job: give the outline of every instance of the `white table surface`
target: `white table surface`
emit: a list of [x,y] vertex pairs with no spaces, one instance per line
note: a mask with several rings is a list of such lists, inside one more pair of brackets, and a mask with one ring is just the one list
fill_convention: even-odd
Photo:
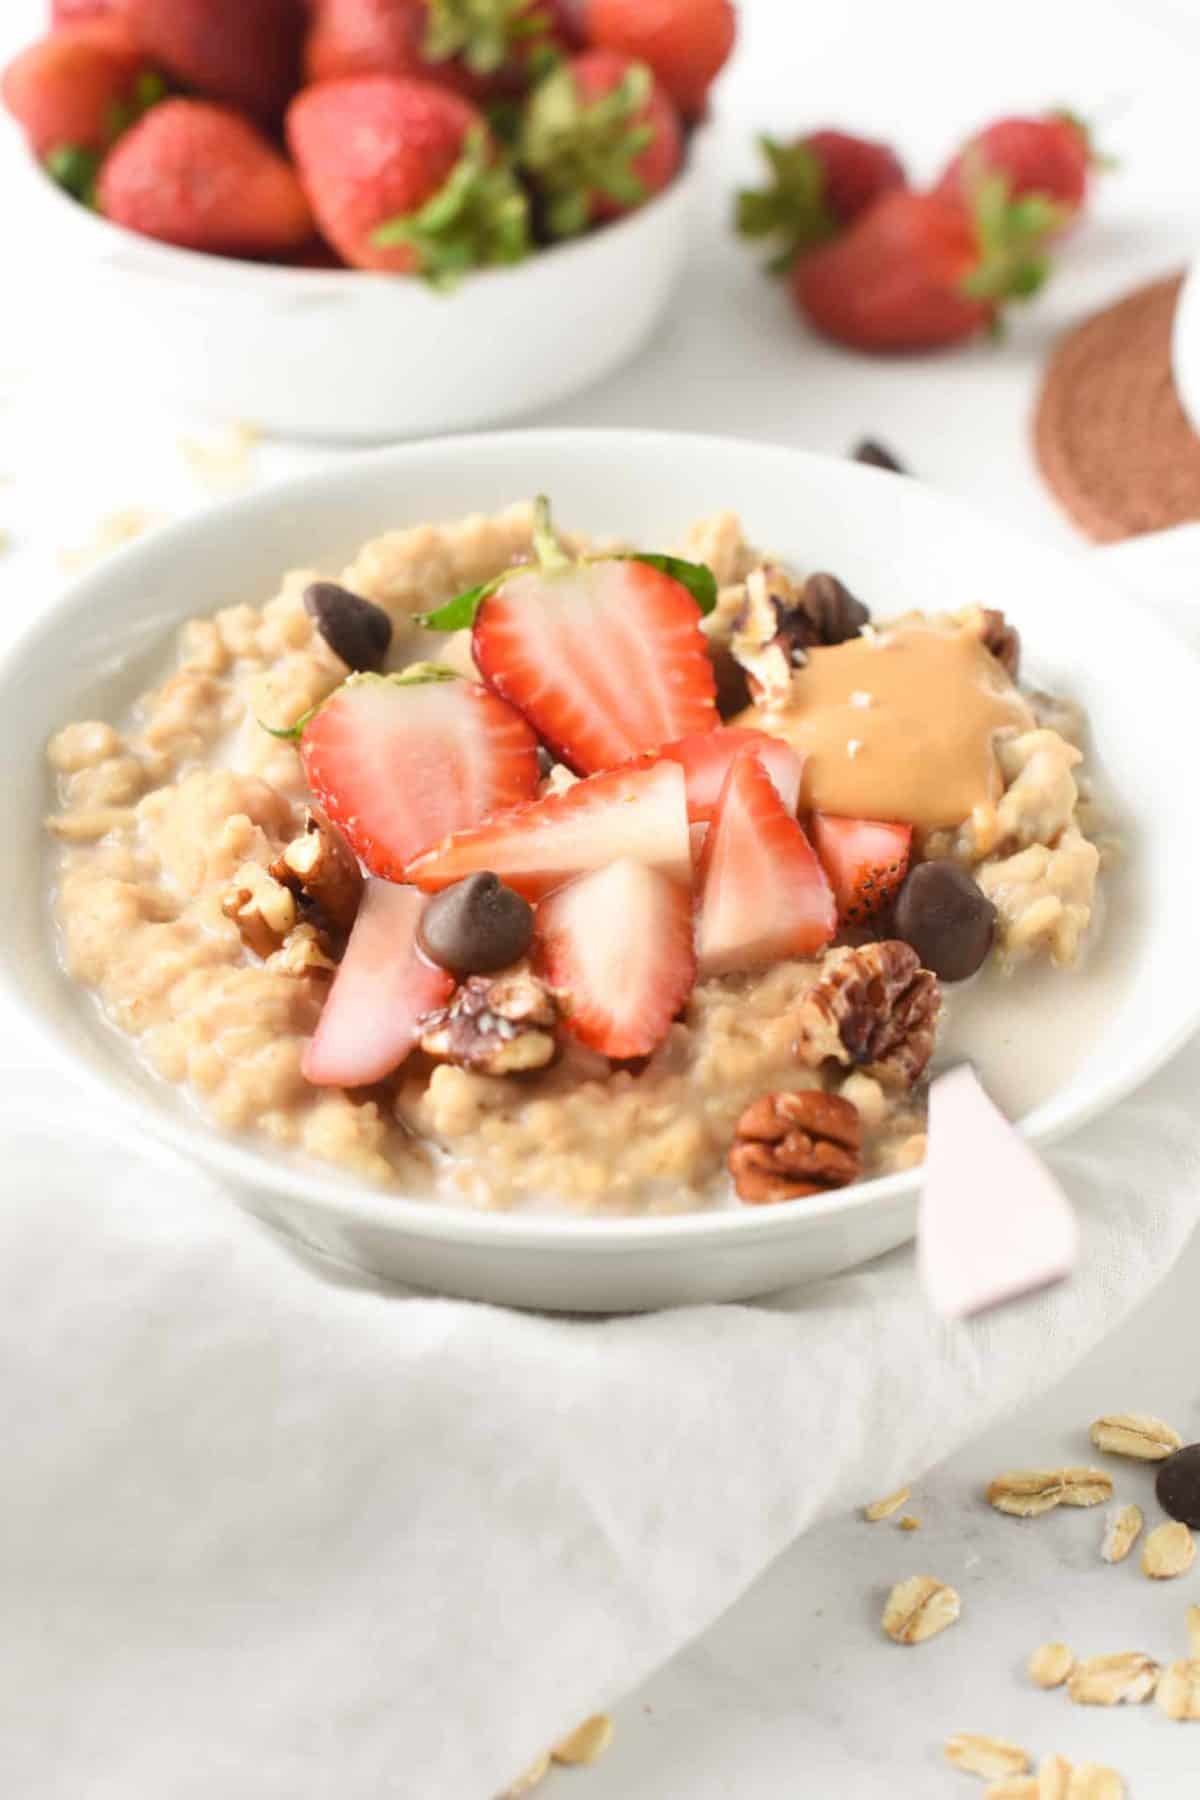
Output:
[[[861,434],[882,436],[925,477],[1050,542],[1078,542],[1041,489],[1027,446],[1027,421],[1044,352],[1057,333],[1090,308],[1185,260],[1200,236],[1192,122],[1200,63],[1200,15],[1192,0],[1017,0],[991,9],[954,0],[861,0],[849,5],[742,0],[743,44],[721,92],[708,212],[677,314],[641,358],[610,383],[529,423],[647,424],[748,434],[841,454]],[[911,1536],[849,1517],[804,1538],[701,1640],[615,1709],[617,1737],[606,1759],[586,1776],[557,1772],[542,1791],[606,1800],[714,1800],[723,1796],[931,1800],[982,1791],[940,1763],[941,1739],[961,1729],[1013,1736],[1039,1755],[1053,1750],[1118,1766],[1138,1800],[1200,1795],[1200,1731],[1169,1725],[1155,1709],[1081,1710],[1030,1688],[1021,1667],[1033,1645],[1059,1636],[1085,1652],[1139,1648],[1166,1659],[1185,1653],[1184,1605],[1200,1601],[1200,1573],[1167,1588],[1098,1561],[1099,1516],[1066,1512],[1024,1527],[997,1517],[979,1499],[987,1478],[1007,1467],[1087,1458],[1086,1423],[1103,1410],[1155,1410],[1200,1438],[1195,1315],[1200,1240],[1159,1293],[1060,1387],[921,1482],[912,1504],[923,1530]],[[1122,163],[1104,182],[1094,219],[1067,247],[1061,278],[1001,344],[890,364],[851,357],[809,339],[726,233],[727,189],[752,166],[751,133],[838,122],[902,141],[918,174],[931,174],[957,134],[995,113],[1059,102],[1101,119],[1100,140]],[[210,501],[178,452],[179,439],[204,427],[161,412],[132,369],[109,371],[97,342],[94,391],[56,378],[55,344],[39,329],[39,269],[30,237],[23,256],[6,255],[0,291],[0,529],[11,535],[0,565],[0,646],[61,586],[58,552],[86,540],[102,515],[133,505],[172,514]],[[893,1580],[926,1569],[959,1586],[966,1602],[952,1657],[897,1651],[877,1630],[882,1593]],[[255,459],[262,480],[313,465],[333,453],[313,446],[265,444]],[[9,0],[0,19],[0,58],[33,33],[39,0]],[[0,1011],[0,1071],[36,1068],[35,1054]],[[1150,1478],[1132,1463],[1119,1491],[1144,1498]],[[79,332],[88,332],[87,292],[79,294]],[[6,214],[6,243],[13,245],[21,222]]]

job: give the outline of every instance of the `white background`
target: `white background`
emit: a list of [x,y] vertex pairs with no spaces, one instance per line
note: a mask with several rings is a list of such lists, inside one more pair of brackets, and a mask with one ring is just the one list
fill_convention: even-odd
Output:
[[[529,422],[640,424],[731,431],[839,453],[865,432],[885,438],[925,478],[1047,540],[1078,542],[1042,490],[1028,450],[1028,420],[1040,366],[1056,334],[1089,309],[1186,260],[1200,236],[1194,119],[1200,75],[1200,9],[1182,0],[742,0],[743,38],[720,95],[706,211],[679,309],[644,355],[608,385]],[[913,1497],[921,1534],[845,1519],[805,1538],[699,1643],[616,1710],[617,1738],[605,1762],[585,1775],[558,1772],[543,1791],[596,1800],[712,1800],[724,1796],[931,1800],[982,1790],[940,1765],[939,1744],[950,1731],[977,1730],[1120,1767],[1138,1800],[1200,1795],[1200,1727],[1171,1726],[1152,1708],[1102,1713],[1034,1692],[1020,1671],[1035,1643],[1060,1636],[1086,1652],[1140,1648],[1165,1659],[1184,1653],[1184,1605],[1200,1601],[1200,1574],[1166,1588],[1098,1562],[1099,1517],[1066,1513],[1022,1527],[981,1505],[980,1487],[1003,1467],[1086,1459],[1085,1423],[1101,1410],[1156,1410],[1200,1438],[1200,1384],[1194,1297],[1200,1287],[1200,1250],[1194,1249],[1157,1297],[1061,1388],[946,1466]],[[896,139],[917,176],[931,176],[959,134],[993,114],[1063,102],[1098,120],[1099,139],[1122,163],[1103,183],[1092,220],[1065,249],[1060,277],[1036,307],[1015,320],[1007,342],[890,364],[855,358],[810,340],[727,234],[728,191],[753,167],[751,135],[835,123]],[[180,457],[177,440],[197,423],[164,415],[139,387],[137,368],[112,369],[90,331],[86,288],[72,296],[70,333],[86,347],[87,376],[63,377],[62,322],[47,326],[34,220],[14,217],[6,204],[0,306],[0,476],[0,525],[13,539],[0,564],[0,645],[61,584],[57,552],[87,538],[99,517],[121,506],[176,512],[208,501]],[[964,1619],[939,1653],[895,1650],[878,1636],[880,1593],[898,1577],[929,1568],[964,1592]],[[33,33],[39,0],[7,0],[0,18],[0,57]],[[259,452],[257,474],[266,479],[332,454],[315,447],[268,445]],[[0,1069],[28,1065],[28,1052],[0,1023]],[[1145,1499],[1150,1481],[1132,1464],[1121,1491]]]

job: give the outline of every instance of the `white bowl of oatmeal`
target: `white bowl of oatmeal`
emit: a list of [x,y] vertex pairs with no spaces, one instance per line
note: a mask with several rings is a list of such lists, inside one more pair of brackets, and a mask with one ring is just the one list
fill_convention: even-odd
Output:
[[[1026,544],[906,479],[767,446],[627,432],[535,432],[399,447],[234,503],[131,548],[85,581],[30,632],[0,673],[8,756],[5,981],[72,1070],[111,1097],[113,1131],[152,1134],[226,1179],[243,1202],[333,1256],[415,1284],[512,1304],[602,1310],[743,1297],[833,1272],[900,1244],[913,1232],[928,1067],[966,1055],[1031,1140],[1047,1144],[1144,1081],[1200,1019],[1200,986],[1187,953],[1200,850],[1195,789],[1173,774],[1197,684],[1197,661],[1156,622],[1105,591],[1088,565]],[[558,729],[521,687],[515,655],[478,687],[468,635],[418,630],[411,618],[504,571],[491,621],[503,627],[530,579],[530,494],[549,485],[565,532],[706,563],[721,593],[703,628],[715,645],[732,635],[753,699],[735,729],[763,731],[771,754],[737,743],[714,796],[657,751],[636,761],[621,808],[603,805],[613,752]],[[478,1012],[455,1004],[479,977],[435,975],[417,1033],[363,1060],[357,1022],[378,986],[365,941],[407,930],[404,896],[449,891],[487,864],[545,923],[519,973],[563,1010],[490,1015],[517,1062],[479,1060]],[[871,893],[827,849],[812,815],[846,816],[912,815],[912,870],[955,863],[994,909],[993,948],[973,980],[938,983],[888,917],[848,917]],[[444,730],[442,692],[470,714],[464,743],[503,741],[498,811],[424,852],[390,842],[376,789],[338,791],[347,746],[378,699],[401,724],[389,755]],[[461,675],[443,684],[350,682],[305,594],[330,579],[388,613],[391,671],[436,657]],[[329,847],[303,824],[312,781],[375,871],[346,911],[288,872]],[[697,848],[699,965],[664,999],[659,973],[681,967],[662,901]],[[779,1094],[822,1155],[790,1166],[750,1110]],[[585,565],[605,604],[623,605],[643,577],[622,555]],[[783,956],[775,951],[776,847],[789,868]],[[823,855],[816,879],[797,862],[796,806]],[[761,622],[815,618],[807,644],[771,639]],[[317,735],[296,745],[268,735],[316,706]],[[678,608],[673,575],[660,571],[645,592]],[[1010,681],[1011,627],[1023,636],[1021,691]],[[791,752],[803,753],[803,792],[786,797]],[[939,777],[931,783],[901,750],[915,740]],[[514,696],[540,720],[536,733],[509,717]],[[828,921],[812,879],[837,889]],[[527,772],[536,738],[558,750]],[[892,878],[878,856],[862,864],[872,880]],[[722,725],[688,713],[693,738]],[[638,920],[637,932],[609,933],[612,916]],[[831,592],[842,623],[822,638]],[[871,609],[865,631],[846,594]]]

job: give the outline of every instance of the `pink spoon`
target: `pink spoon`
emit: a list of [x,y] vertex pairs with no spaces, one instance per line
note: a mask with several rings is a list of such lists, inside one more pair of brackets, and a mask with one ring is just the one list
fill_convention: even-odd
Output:
[[924,1289],[934,1310],[944,1318],[964,1318],[1063,1279],[1073,1269],[1078,1253],[1078,1225],[1065,1193],[1047,1168],[989,1098],[970,1064],[962,1064],[937,1077],[930,1088],[928,1141],[918,1225],[918,1267]]

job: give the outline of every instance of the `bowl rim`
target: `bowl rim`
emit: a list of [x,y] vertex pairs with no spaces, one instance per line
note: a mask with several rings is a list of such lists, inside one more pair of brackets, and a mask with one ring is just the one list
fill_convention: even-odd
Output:
[[136,279],[159,273],[212,288],[285,291],[300,299],[391,289],[406,295],[419,294],[437,306],[481,286],[527,279],[551,257],[558,268],[602,254],[603,246],[615,247],[656,220],[667,207],[684,203],[697,187],[700,164],[699,148],[713,130],[709,124],[698,126],[689,137],[680,166],[668,184],[644,204],[573,239],[541,247],[519,263],[472,270],[460,286],[447,295],[414,278],[387,271],[349,268],[313,268],[221,255],[174,245],[130,230],[77,201],[55,182],[18,136],[13,155],[24,168],[31,187],[53,206],[63,226],[88,237],[105,251],[113,270]]
[[[772,1206],[602,1217],[475,1210],[373,1185],[301,1157],[224,1132],[201,1113],[184,1090],[164,1082],[190,1110],[175,1116],[155,1103],[152,1094],[130,1093],[80,1056],[66,1034],[25,995],[0,944],[0,989],[45,1048],[109,1108],[109,1126],[117,1137],[143,1132],[200,1167],[216,1170],[240,1190],[275,1191],[311,1208],[315,1204],[345,1219],[460,1247],[561,1252],[577,1248],[610,1254],[712,1248],[731,1242],[753,1247],[811,1221],[831,1221],[867,1209],[900,1206],[920,1183],[920,1166],[880,1176],[831,1193]],[[287,501],[301,518],[305,497],[354,482],[359,473],[428,457],[478,453],[491,457],[535,443],[551,461],[598,444],[668,460],[681,441],[708,455],[749,455],[794,476],[806,466],[837,465],[845,477],[860,482],[894,482],[894,475],[824,455],[744,437],[625,428],[535,428],[444,435],[363,452],[193,513],[110,555],[103,564],[64,589],[0,655],[0,695],[70,616],[90,613],[93,590],[124,575],[134,581],[140,560],[181,552],[214,531],[229,532],[261,510]],[[1098,1077],[1064,1117],[1054,1094],[1031,1112],[1017,1128],[1031,1145],[1048,1145],[1078,1129],[1149,1080],[1200,1028],[1200,979],[1196,980],[1173,1030]],[[1062,549],[1038,542],[937,489],[921,486],[921,505],[1021,546],[1044,563],[1078,571],[1078,562]],[[1139,615],[1139,634],[1158,643],[1159,655],[1188,663],[1200,684],[1200,655],[1159,617],[1147,611]],[[44,948],[65,988],[85,1003],[89,997],[64,973],[49,932]],[[118,1033],[121,1053],[137,1062],[133,1042]],[[1109,591],[1103,576],[1088,574],[1103,594]]]

